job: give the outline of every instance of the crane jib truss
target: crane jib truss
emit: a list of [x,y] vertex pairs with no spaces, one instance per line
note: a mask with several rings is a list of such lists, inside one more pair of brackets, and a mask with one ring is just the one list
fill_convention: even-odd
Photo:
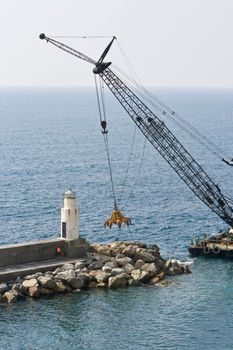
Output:
[[159,119],[131,89],[109,68],[110,62],[104,63],[103,60],[97,62],[85,55],[71,48],[66,45],[56,41],[41,34],[39,38],[44,39],[65,51],[75,56],[95,65],[94,73],[98,74],[123,107],[128,114],[148,140],[199,199],[203,202],[224,221],[233,228],[233,210],[219,188],[196,161],[167,127],[164,122]]

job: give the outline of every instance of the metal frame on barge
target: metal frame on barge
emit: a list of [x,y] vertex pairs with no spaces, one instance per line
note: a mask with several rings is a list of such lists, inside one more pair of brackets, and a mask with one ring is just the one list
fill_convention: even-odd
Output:
[[218,257],[223,258],[233,259],[233,229],[231,228],[223,232],[218,234],[210,237],[205,236],[201,240],[198,236],[198,238],[193,238],[191,242],[191,244],[188,249],[191,255],[196,256],[204,256],[216,258]]

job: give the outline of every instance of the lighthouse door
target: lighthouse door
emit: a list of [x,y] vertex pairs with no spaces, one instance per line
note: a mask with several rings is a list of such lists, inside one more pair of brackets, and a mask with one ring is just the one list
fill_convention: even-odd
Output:
[[62,222],[62,238],[66,238],[66,222]]

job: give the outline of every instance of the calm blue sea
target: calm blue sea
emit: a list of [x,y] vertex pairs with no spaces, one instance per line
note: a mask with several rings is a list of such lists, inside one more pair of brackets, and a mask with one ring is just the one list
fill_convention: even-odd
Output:
[[[144,139],[140,132],[136,132],[131,164],[123,196],[121,193],[134,131],[134,125],[118,103],[111,98],[107,99],[107,109],[110,149],[117,195],[123,213],[132,218],[134,224],[129,228],[107,230],[103,228],[103,222],[110,215],[113,206],[105,151],[100,129],[94,90],[73,88],[0,88],[0,244],[47,238],[60,235],[60,211],[63,201],[63,193],[71,187],[76,190],[81,211],[80,223],[82,235],[92,242],[105,242],[115,240],[139,240],[158,244],[164,257],[176,257],[184,260],[191,259],[186,249],[192,236],[215,233],[227,227],[221,220],[199,201],[149,144],[146,145],[141,174],[135,187],[143,149]],[[233,349],[233,261],[198,259],[193,260],[192,275],[176,277],[168,288],[153,287],[106,291],[101,290],[21,302],[16,305],[0,308],[0,349],[94,349],[132,349],[136,350],[151,349],[181,350],[212,349],[228,350]],[[176,110],[189,122],[233,156],[233,90],[203,89],[153,89],[157,96]],[[168,122],[168,126],[226,194],[232,198],[232,181],[233,169],[215,158],[187,135]]]

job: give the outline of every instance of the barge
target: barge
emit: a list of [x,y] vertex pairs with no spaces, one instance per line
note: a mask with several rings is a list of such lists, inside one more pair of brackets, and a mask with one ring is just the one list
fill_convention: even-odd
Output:
[[196,256],[203,256],[215,258],[222,258],[233,259],[233,229],[231,228],[223,232],[221,232],[216,235],[208,237],[209,236],[205,236],[202,238],[196,237],[198,238],[193,238],[190,245],[188,249],[191,255]]

